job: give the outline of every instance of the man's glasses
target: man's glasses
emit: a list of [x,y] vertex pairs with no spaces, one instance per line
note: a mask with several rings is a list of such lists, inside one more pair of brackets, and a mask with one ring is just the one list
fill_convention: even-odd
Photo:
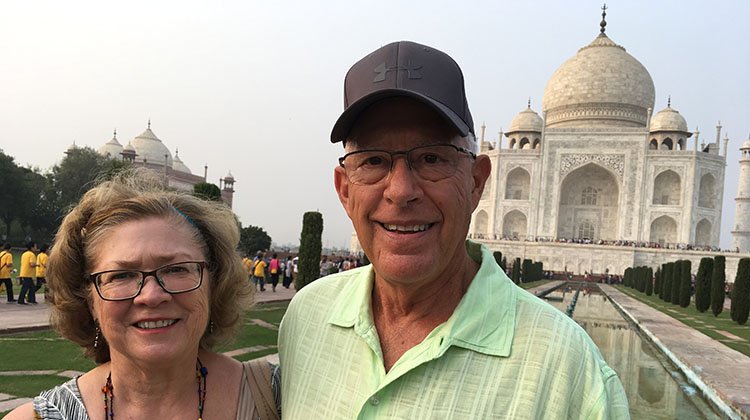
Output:
[[187,292],[197,289],[202,284],[203,271],[206,266],[205,262],[189,261],[165,265],[152,271],[128,270],[109,270],[90,274],[89,278],[94,284],[98,294],[103,300],[112,301],[128,300],[136,297],[141,291],[147,277],[153,276],[161,287],[168,293],[175,294]]
[[450,177],[455,173],[460,157],[468,156],[475,160],[476,155],[469,150],[450,144],[419,146],[405,151],[361,150],[348,153],[339,158],[339,163],[346,171],[349,181],[358,185],[369,185],[374,184],[385,178],[392,169],[394,157],[398,155],[404,155],[408,166],[420,178],[427,181],[438,181]]

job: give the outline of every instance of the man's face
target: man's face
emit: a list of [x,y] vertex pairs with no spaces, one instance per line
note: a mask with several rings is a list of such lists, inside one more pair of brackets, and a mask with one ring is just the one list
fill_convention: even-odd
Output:
[[[348,180],[345,168],[339,167],[335,169],[335,184],[340,200],[352,221],[363,249],[374,266],[378,277],[395,284],[419,286],[451,274],[449,270],[465,258],[464,243],[471,215],[478,202],[490,171],[490,162],[486,156],[480,156],[475,160],[462,153],[454,175],[438,181],[425,181],[408,168],[404,154],[394,157],[392,170],[383,180],[371,185],[356,185]],[[381,101],[372,106],[359,118],[350,135],[355,144],[346,151],[373,149],[392,151],[404,151],[417,146],[449,143],[463,147],[467,146],[454,129],[426,105],[406,98],[395,98]]]

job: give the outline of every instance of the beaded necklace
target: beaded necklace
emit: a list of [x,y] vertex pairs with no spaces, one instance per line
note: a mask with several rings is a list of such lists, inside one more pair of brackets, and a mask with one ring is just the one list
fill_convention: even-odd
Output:
[[[198,399],[199,397],[198,409],[199,413],[198,420],[202,420],[206,394],[206,378],[209,370],[204,366],[198,357],[196,367],[196,376]],[[114,420],[114,388],[111,379],[111,371],[108,376],[105,384],[102,388],[102,392],[104,396],[104,409],[105,419],[110,420]]]

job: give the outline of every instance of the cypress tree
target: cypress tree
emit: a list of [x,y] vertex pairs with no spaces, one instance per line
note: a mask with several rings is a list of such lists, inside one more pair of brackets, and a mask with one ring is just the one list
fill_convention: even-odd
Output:
[[646,266],[642,266],[638,268],[638,289],[641,293],[645,293],[646,289],[646,282],[647,268]]
[[674,262],[670,262],[666,264],[665,270],[663,271],[662,289],[661,299],[666,302],[671,302],[671,291],[672,273],[674,269]]
[[630,282],[633,268],[632,267],[628,267],[627,269],[626,267],[623,277],[623,285],[627,287],[631,287]]
[[319,277],[322,247],[322,243],[321,239],[323,230],[323,221],[322,214],[316,211],[306,212],[303,216],[303,226],[300,241],[298,275],[295,283],[295,287],[298,291],[306,285],[315,280]]
[[663,267],[663,263],[662,266],[657,267],[657,269],[655,275],[655,280],[653,290],[656,295],[659,296],[661,291],[661,280]]
[[646,285],[645,292],[647,296],[652,296],[653,292],[653,269],[649,267],[646,271]]
[[723,311],[725,296],[725,284],[726,280],[725,273],[725,257],[720,255],[719,255],[714,258],[714,263],[712,272],[711,289],[711,308],[714,315],[717,316]]
[[745,325],[750,314],[750,258],[742,258],[739,262],[737,272],[732,290],[731,308],[730,313],[733,320],[741,325]]
[[504,256],[503,256],[501,261],[499,264],[503,271],[504,272],[508,271],[507,270],[507,258]]
[[524,259],[521,268],[521,283],[525,283],[533,281],[533,265],[532,260],[528,259]]
[[687,260],[681,261],[680,278],[679,301],[679,305],[684,308],[687,308],[690,304],[692,292],[691,265],[691,261]]
[[498,251],[494,251],[493,254],[493,256],[497,264],[500,266],[503,258],[502,253],[503,252]]
[[511,276],[512,281],[516,284],[519,284],[520,279],[521,275],[521,259],[519,258],[515,258],[512,269]]
[[681,273],[682,260],[677,260],[674,264],[671,283],[670,302],[675,305],[679,304],[680,293]]
[[713,259],[709,257],[705,257],[701,259],[696,279],[696,292],[695,299],[696,309],[703,314],[710,306],[711,284],[711,275],[713,268]]

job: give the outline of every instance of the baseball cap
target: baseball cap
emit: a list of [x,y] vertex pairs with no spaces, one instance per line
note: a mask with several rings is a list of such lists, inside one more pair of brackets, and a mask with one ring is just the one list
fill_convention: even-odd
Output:
[[429,106],[448,121],[463,136],[474,134],[473,121],[466,98],[463,75],[459,66],[450,56],[434,48],[409,41],[399,41],[384,46],[364,57],[352,66],[345,77],[344,88],[344,103],[345,109],[334,125],[331,135],[331,143],[345,141],[358,117],[371,105],[386,98],[401,96],[410,97]]

